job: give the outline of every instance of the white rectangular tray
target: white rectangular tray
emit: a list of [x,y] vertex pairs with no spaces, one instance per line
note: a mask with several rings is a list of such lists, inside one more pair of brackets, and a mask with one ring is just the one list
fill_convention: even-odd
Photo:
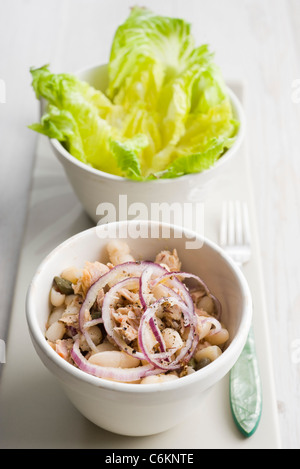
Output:
[[[77,200],[59,164],[51,150],[45,137],[38,138],[36,165],[33,177],[31,198],[18,273],[6,352],[6,359],[0,384],[0,419],[1,425],[0,448],[59,448],[154,449],[199,449],[222,448],[245,449],[277,449],[281,447],[278,423],[267,322],[268,316],[265,303],[252,189],[245,143],[231,166],[224,171],[223,182],[205,205],[205,235],[217,242],[222,200],[227,199],[239,199],[248,203],[253,233],[253,257],[244,270],[252,292],[254,307],[254,332],[263,388],[263,411],[260,424],[255,434],[247,440],[237,431],[231,416],[228,392],[228,375],[213,388],[204,405],[199,407],[192,419],[188,419],[178,426],[164,433],[148,437],[134,438],[115,435],[99,428],[87,420],[75,409],[62,392],[60,386],[45,368],[36,355],[30,340],[25,317],[25,299],[28,285],[40,262],[53,248],[70,236],[93,225]],[[234,89],[242,98],[243,88],[238,82]]]

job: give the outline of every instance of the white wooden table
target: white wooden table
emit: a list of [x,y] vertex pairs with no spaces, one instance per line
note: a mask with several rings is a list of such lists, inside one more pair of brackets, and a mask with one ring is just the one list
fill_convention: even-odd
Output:
[[174,0],[133,2],[128,0],[51,0],[0,0],[0,105],[0,296],[1,300],[0,323],[0,343],[6,340],[19,256],[21,248],[34,161],[36,135],[25,127],[37,119],[38,106],[30,86],[29,67],[49,63],[54,71],[74,71],[88,65],[107,61],[112,38],[117,25],[127,17],[129,7],[136,3],[148,6],[159,13],[184,18],[192,23],[197,43],[209,43],[226,78],[245,81],[247,89],[247,142],[252,172],[266,294],[277,401],[283,449],[300,449],[300,277],[299,270],[300,252],[298,247],[300,231],[300,161],[299,157],[300,101],[300,2],[295,0]]

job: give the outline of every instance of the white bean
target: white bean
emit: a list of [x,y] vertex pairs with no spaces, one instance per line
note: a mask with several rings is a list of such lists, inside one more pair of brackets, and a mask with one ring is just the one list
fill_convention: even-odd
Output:
[[[99,327],[97,326],[92,326],[88,328],[87,327],[87,332],[95,346],[98,346],[102,340],[102,333]],[[90,346],[87,341],[84,335],[80,333],[79,342],[79,343],[81,350],[86,351],[90,351]]]
[[65,305],[68,306],[75,300],[76,296],[75,294],[69,294],[71,295],[66,295],[65,301]]
[[163,330],[164,326],[164,324],[161,318],[157,317],[155,318],[155,322],[157,326],[160,330],[161,331]]
[[199,301],[197,305],[198,308],[202,309],[208,313],[210,315],[212,315],[214,311],[214,304],[212,299],[208,296],[203,296]]
[[153,348],[157,343],[157,341],[154,335],[150,329],[147,329],[145,332],[145,336],[144,336],[146,348],[149,350],[152,350]]
[[68,296],[66,296],[66,300],[65,303],[66,307],[64,313],[64,315],[68,316],[66,315],[78,314],[80,310],[81,306],[81,305],[78,299],[77,295],[69,295],[73,298],[70,298],[72,299],[67,301]]
[[92,326],[87,329],[90,336],[95,345],[99,345],[102,340],[102,334],[101,329],[97,326]]
[[127,262],[134,261],[134,258],[130,255],[130,251],[129,247],[126,242],[118,240],[114,241],[110,241],[107,245],[107,250],[110,260],[111,263],[115,265],[121,264]]
[[206,337],[206,340],[212,345],[220,345],[225,343],[229,338],[229,333],[227,329],[222,328],[220,331]]
[[48,340],[52,342],[56,342],[56,340],[58,340],[62,339],[66,331],[65,325],[62,322],[58,321],[53,322],[47,330],[45,335]]
[[211,323],[207,321],[205,321],[206,317],[202,316],[197,316],[197,332],[199,336],[199,340],[200,340],[207,336],[207,335],[211,329]]
[[186,370],[186,374],[189,375],[194,373],[195,371],[195,369],[193,367],[189,366],[188,366]]
[[56,290],[52,286],[50,293],[50,301],[53,306],[57,307],[62,305],[65,301],[65,295]]
[[59,320],[62,316],[64,312],[64,306],[58,306],[60,307],[55,307],[52,311],[48,319],[47,325],[47,329],[48,328],[55,322]]
[[82,274],[82,270],[74,266],[72,266],[67,268],[61,273],[61,277],[66,280],[70,281],[71,283],[76,284],[78,280]]
[[195,373],[196,370],[191,366],[187,365],[189,366],[183,367],[185,368],[181,371],[180,376],[181,377],[182,377]]
[[[154,335],[150,329],[147,329],[145,332],[144,339],[146,348],[150,351],[153,350],[154,347],[157,343],[157,341]],[[142,360],[142,364],[144,365],[148,365],[150,363],[146,360]]]
[[211,360],[209,361],[213,361],[219,357],[222,353],[221,349],[216,345],[212,345],[207,347],[201,349],[201,350],[196,351],[196,353],[194,355],[195,360],[198,362],[203,358],[207,358]]
[[96,347],[97,351],[97,352],[94,353],[109,351],[117,351],[117,349],[114,345],[107,341],[101,343]]
[[141,384],[153,384],[167,382],[175,380],[180,378],[177,375],[173,374],[159,374],[157,375],[151,375],[146,377],[141,380]]
[[183,342],[181,338],[179,333],[175,330],[171,328],[166,328],[162,331],[162,335],[167,349],[174,348],[177,350],[183,347]]
[[136,367],[140,365],[140,360],[125,353],[121,351],[104,351],[102,352],[96,353],[90,356],[88,360],[90,363],[101,366],[117,368],[132,368]]

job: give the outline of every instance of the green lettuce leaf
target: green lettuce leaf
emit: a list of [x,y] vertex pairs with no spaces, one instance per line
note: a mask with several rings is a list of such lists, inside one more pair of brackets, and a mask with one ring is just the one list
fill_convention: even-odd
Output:
[[213,139],[207,144],[207,148],[196,153],[182,154],[181,156],[177,156],[167,169],[160,174],[153,175],[156,177],[165,178],[174,178],[182,176],[186,174],[199,173],[212,167],[216,162],[225,150],[230,148],[233,143],[233,139],[219,138],[221,139]]
[[[61,142],[72,155],[81,161],[102,171],[126,177],[128,175],[141,178],[140,167],[136,165],[138,154],[148,143],[147,137],[143,135],[143,145],[140,138],[127,138],[115,127],[110,125],[108,117],[114,115],[114,106],[102,92],[96,90],[88,84],[69,74],[54,74],[49,71],[48,67],[44,66],[39,69],[31,69],[33,80],[32,84],[37,97],[46,99],[48,103],[47,111],[43,116],[40,123],[31,125],[30,128],[51,138],[55,138]],[[122,159],[120,155],[121,149],[126,150],[127,165],[132,164],[132,168],[122,164]]]
[[145,148],[148,144],[148,140],[146,136],[142,134],[139,134],[134,137],[123,142],[111,139],[110,144],[111,149],[114,154],[117,161],[118,166],[126,177],[133,179],[140,180],[142,179],[141,172],[141,167],[140,162],[138,156],[141,150]]
[[158,98],[161,87],[165,83],[185,70],[188,64],[188,60],[194,48],[194,40],[190,30],[190,24],[181,19],[155,15],[149,9],[134,7],[126,21],[118,27],[113,40],[109,63],[109,80],[108,95],[113,101],[122,102],[122,96],[128,93],[139,96],[145,103],[150,102],[153,106]]
[[34,130],[59,140],[74,157],[91,166],[106,172],[137,180],[156,178],[178,177],[184,174],[199,172],[211,167],[235,141],[239,125],[234,117],[232,107],[221,71],[214,61],[214,55],[206,44],[196,47],[190,24],[182,19],[160,16],[145,8],[133,7],[126,21],[118,27],[113,39],[108,67],[108,90],[97,90],[77,77],[66,73],[55,74],[50,71],[48,65],[31,70],[33,88],[38,99],[43,98],[47,106],[40,122],[29,127]]
[[28,126],[33,130],[64,143],[67,150],[80,161],[87,163],[87,162],[79,130],[76,122],[71,113],[66,110],[61,110],[51,104],[48,109],[48,112],[43,115],[40,123],[36,123]]

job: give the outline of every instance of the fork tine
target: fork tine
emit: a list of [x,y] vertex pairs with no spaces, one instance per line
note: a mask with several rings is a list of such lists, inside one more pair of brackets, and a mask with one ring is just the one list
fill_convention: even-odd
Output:
[[227,204],[224,200],[222,206],[222,213],[220,229],[220,239],[219,241],[221,246],[224,247],[226,246],[227,242],[227,228],[228,224],[227,219],[227,213],[228,209]]
[[242,245],[243,243],[250,244],[251,239],[250,236],[250,229],[248,208],[246,203],[242,203],[237,200],[233,201],[223,201],[222,208],[222,217],[220,231],[220,242],[219,240],[221,246],[231,245],[231,246],[235,244]]
[[235,234],[236,238],[235,240],[237,244],[241,245],[243,241],[243,223],[242,216],[241,205],[239,201],[235,201]]
[[220,245],[232,258],[236,263],[240,267],[250,260],[251,254],[251,246],[250,227],[248,209],[246,203],[242,203],[237,200],[233,201],[223,202],[220,230]]
[[236,227],[235,218],[235,214],[234,203],[231,201],[229,201],[228,204],[228,245],[234,245],[235,243],[235,235]]
[[235,219],[234,212],[235,214],[233,203],[232,201],[223,201],[222,215],[222,219],[220,235],[220,245],[222,246],[233,245],[235,242]]
[[251,241],[251,237],[250,232],[251,234],[249,218],[248,208],[246,203],[244,203],[243,206],[243,215],[244,235],[244,243],[250,245]]

